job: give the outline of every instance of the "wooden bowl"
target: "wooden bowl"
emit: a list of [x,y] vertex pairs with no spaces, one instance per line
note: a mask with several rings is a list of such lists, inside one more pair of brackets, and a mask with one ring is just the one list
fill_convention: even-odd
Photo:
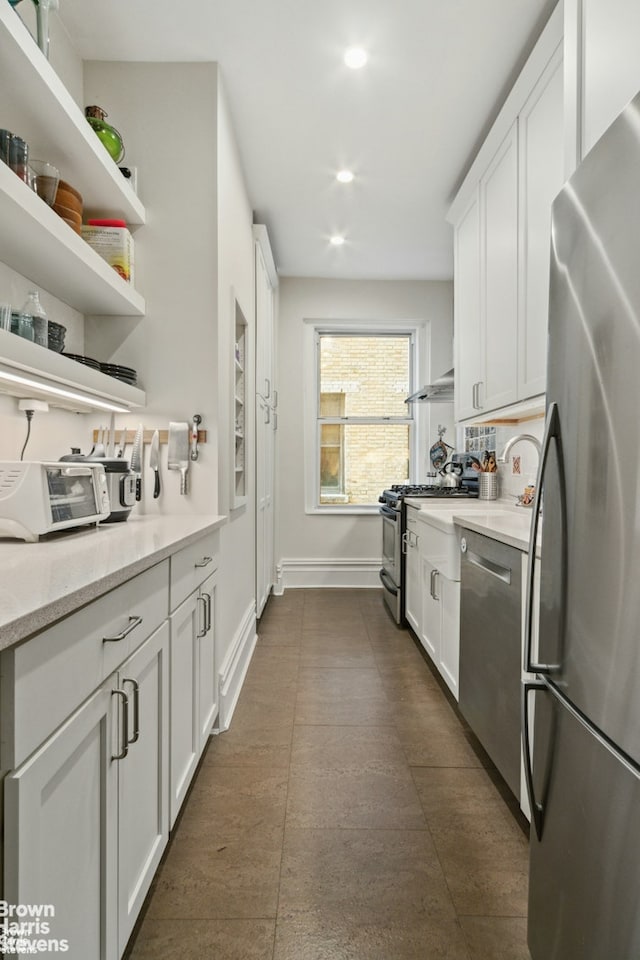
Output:
[[73,188],[69,188],[65,181],[60,181],[55,198],[54,209],[56,205],[62,206],[69,210],[73,211],[82,218],[83,206],[83,202],[81,197]]
[[74,209],[68,207],[59,202],[53,204],[53,209],[61,218],[71,221],[80,228],[82,222],[82,216]]

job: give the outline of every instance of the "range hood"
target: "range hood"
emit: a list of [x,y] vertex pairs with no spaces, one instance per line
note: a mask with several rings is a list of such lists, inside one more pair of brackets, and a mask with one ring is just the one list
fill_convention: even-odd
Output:
[[406,398],[405,403],[420,402],[453,402],[454,398],[454,370],[453,368],[434,381],[433,384],[424,386],[420,389]]

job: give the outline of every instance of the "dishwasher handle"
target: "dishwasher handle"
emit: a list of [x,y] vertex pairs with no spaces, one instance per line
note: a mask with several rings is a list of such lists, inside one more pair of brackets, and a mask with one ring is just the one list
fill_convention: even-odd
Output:
[[465,552],[467,561],[500,580],[506,584],[511,586],[511,568],[502,565],[467,548]]

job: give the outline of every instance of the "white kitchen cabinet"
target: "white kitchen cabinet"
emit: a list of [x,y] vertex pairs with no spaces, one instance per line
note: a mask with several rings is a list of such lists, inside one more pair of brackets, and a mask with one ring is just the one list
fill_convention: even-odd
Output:
[[438,577],[438,570],[430,561],[421,557],[422,621],[419,637],[434,663],[438,665],[440,658],[442,622],[440,598],[436,590],[436,584]]
[[455,389],[456,418],[460,420],[475,416],[479,408],[478,392],[484,376],[481,353],[480,319],[480,208],[477,187],[467,207],[455,229],[454,240],[455,286],[454,309],[454,346],[456,358]]
[[106,682],[19,768],[5,779],[5,866],[4,899],[13,904],[52,904],[56,916],[51,920],[50,937],[69,940],[69,960],[115,960],[118,956],[117,911],[118,763],[111,761],[120,744],[118,729],[119,699],[113,696],[118,681],[115,675]]
[[477,419],[491,412],[545,392],[546,342],[549,278],[551,201],[562,185],[563,139],[562,10],[556,8],[477,156],[447,216],[454,226],[454,271],[456,398],[457,420]]
[[205,747],[218,713],[218,689],[215,652],[215,603],[216,575],[212,574],[200,587],[198,593],[198,601],[201,606],[201,626],[198,636],[198,676],[199,680],[198,697],[199,738],[198,753],[201,754]]
[[518,159],[517,122],[513,124],[480,182],[481,220],[481,312],[480,331],[482,355],[484,363],[484,376],[478,403],[484,409],[491,410],[514,402],[517,398],[517,326],[518,304]]
[[123,953],[168,840],[169,821],[169,628],[167,621],[123,664],[118,675],[118,684],[129,696],[129,743],[127,756],[117,763],[118,771],[118,934],[119,956]]
[[196,591],[170,616],[171,642],[171,731],[170,754],[170,826],[172,827],[185,797],[199,759],[200,734],[199,729],[198,694],[199,679],[198,674],[199,636],[202,612]]
[[405,617],[417,635],[421,637],[423,609],[421,572],[420,565],[418,523],[416,516],[418,511],[415,507],[407,506],[406,530],[403,535],[402,550],[404,557],[405,587]]
[[[171,710],[170,725],[170,827],[172,827],[185,797],[218,712],[218,689],[215,654],[215,588],[219,538],[215,534],[196,541],[171,558],[171,603],[170,626],[171,670],[170,693]],[[183,599],[188,588],[192,591]]]
[[[421,560],[422,576],[422,631],[419,635],[422,643],[454,696],[458,699],[459,630],[460,588],[459,582],[452,581],[434,564],[423,556]],[[425,544],[429,536],[428,526],[423,532],[422,540]]]
[[256,603],[257,617],[261,615],[275,581],[275,455],[277,420],[277,392],[275,388],[275,341],[274,318],[277,277],[266,230],[262,225],[254,225],[255,267],[256,343],[256,588]]
[[640,35],[640,6],[636,0],[565,0],[567,76],[567,106],[569,125],[567,176],[573,170],[640,88],[640,59],[638,55],[638,39]]
[[54,904],[55,912],[50,936],[69,940],[68,956],[77,960],[111,960],[122,954],[168,839],[168,628],[166,621],[63,725],[5,780],[5,898],[12,903]]
[[518,399],[524,399],[544,393],[546,386],[546,371],[551,233],[551,205],[564,183],[564,154],[563,133],[564,125],[563,98],[562,49],[559,45],[555,53],[519,115],[519,251],[518,266],[519,288],[518,323]]

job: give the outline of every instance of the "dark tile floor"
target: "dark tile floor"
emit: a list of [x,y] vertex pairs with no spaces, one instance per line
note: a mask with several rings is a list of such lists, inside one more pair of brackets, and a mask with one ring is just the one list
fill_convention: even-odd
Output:
[[378,590],[299,590],[271,599],[259,626],[259,639],[230,731],[212,739],[151,891],[131,949],[131,960],[417,960],[530,960],[526,942],[527,839],[503,785],[409,633],[390,622]]

